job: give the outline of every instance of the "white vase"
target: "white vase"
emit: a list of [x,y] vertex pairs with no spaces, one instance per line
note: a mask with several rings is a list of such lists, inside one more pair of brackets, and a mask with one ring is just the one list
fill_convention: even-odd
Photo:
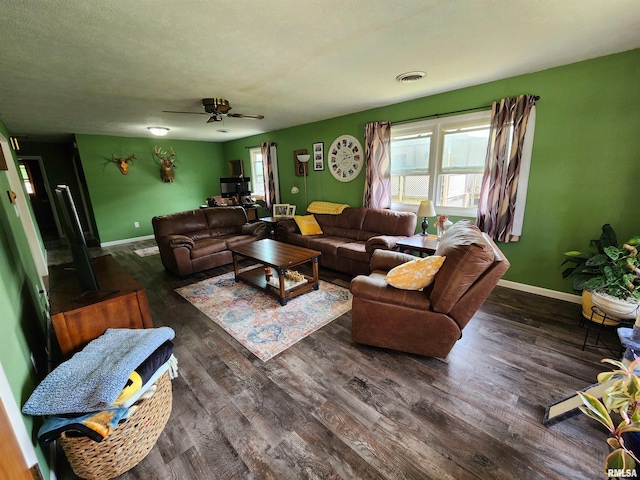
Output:
[[443,222],[443,226],[438,225],[436,226],[437,238],[440,239],[443,235],[444,233],[453,223],[447,219]]
[[609,316],[623,320],[635,319],[638,313],[639,303],[613,297],[598,291],[592,291],[592,297],[594,305]]

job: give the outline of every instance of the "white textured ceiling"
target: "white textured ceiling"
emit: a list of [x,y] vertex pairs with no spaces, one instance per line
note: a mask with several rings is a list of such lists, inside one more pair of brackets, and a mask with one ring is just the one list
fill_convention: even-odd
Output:
[[[223,141],[293,126],[640,47],[640,0],[176,0],[0,0],[0,117],[12,134],[45,135],[80,133],[149,137],[148,126],[170,127],[169,138]],[[229,100],[235,113],[264,114],[265,120],[225,119],[223,123],[207,124],[205,115],[166,114],[162,110],[202,111],[200,98],[220,96]],[[428,71],[427,78],[411,85],[395,82],[397,74],[415,70]],[[229,133],[215,132],[220,128],[230,129]]]

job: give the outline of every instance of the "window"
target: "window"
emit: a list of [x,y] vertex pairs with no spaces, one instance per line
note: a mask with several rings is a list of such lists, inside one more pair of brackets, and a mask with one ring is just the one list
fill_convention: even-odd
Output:
[[471,216],[475,216],[483,174],[489,134],[490,111],[486,111],[395,126],[391,128],[391,175],[393,208],[401,210],[414,210],[421,200],[432,199],[438,213]]
[[35,194],[32,181],[31,180],[29,174],[25,165],[21,163],[19,165],[19,169],[22,180],[25,187],[25,189],[28,195],[33,195]]
[[250,148],[251,169],[252,196],[256,197],[260,199],[264,199],[264,179],[262,158],[261,149],[259,148]]

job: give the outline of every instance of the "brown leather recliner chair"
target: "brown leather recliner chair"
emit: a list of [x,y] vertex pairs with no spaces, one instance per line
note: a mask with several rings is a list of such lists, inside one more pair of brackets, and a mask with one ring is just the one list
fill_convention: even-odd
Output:
[[447,356],[457,341],[461,338],[463,329],[486,299],[510,265],[508,261],[492,240],[469,221],[459,221],[443,235],[435,254],[447,257],[432,284],[420,291],[401,290],[388,285],[384,278],[389,270],[416,257],[396,252],[376,250],[371,260],[371,274],[367,276],[361,275],[352,280],[350,288],[353,297],[352,320],[352,338],[354,342],[418,354],[442,358]]

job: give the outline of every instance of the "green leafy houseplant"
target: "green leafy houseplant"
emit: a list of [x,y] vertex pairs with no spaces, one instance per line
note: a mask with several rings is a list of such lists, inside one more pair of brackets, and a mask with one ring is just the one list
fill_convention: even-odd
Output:
[[573,279],[572,285],[573,291],[580,292],[585,288],[585,284],[594,278],[600,276],[601,272],[597,266],[591,264],[590,260],[600,255],[604,254],[604,248],[618,245],[616,233],[609,223],[602,226],[602,233],[598,239],[592,239],[589,244],[589,250],[585,253],[578,251],[569,251],[564,253],[565,259],[560,266],[561,267],[568,265],[562,272],[563,279]]
[[621,246],[617,246],[616,234],[608,223],[602,227],[602,234],[600,239],[591,241],[588,254],[577,251],[565,252],[565,260],[561,265],[570,264],[562,273],[563,278],[573,278],[572,289],[579,291],[584,289],[600,292],[615,298],[634,301],[640,300],[640,257],[637,247],[640,243],[640,236],[636,236]]
[[[635,432],[640,432],[640,381],[634,370],[640,361],[639,357],[627,365],[619,361],[608,359],[601,360],[605,363],[609,363],[619,368],[610,372],[603,372],[598,375],[598,383],[612,382],[612,385],[605,390],[602,397],[602,401],[593,396],[583,392],[577,392],[581,398],[584,405],[579,408],[583,413],[599,422],[606,427],[610,435],[607,442],[613,450],[607,457],[605,463],[605,473],[610,474],[612,469],[618,472],[634,470],[639,462],[638,452],[632,450],[628,444],[632,443]],[[621,417],[621,421],[616,424],[610,413],[615,413]]]

